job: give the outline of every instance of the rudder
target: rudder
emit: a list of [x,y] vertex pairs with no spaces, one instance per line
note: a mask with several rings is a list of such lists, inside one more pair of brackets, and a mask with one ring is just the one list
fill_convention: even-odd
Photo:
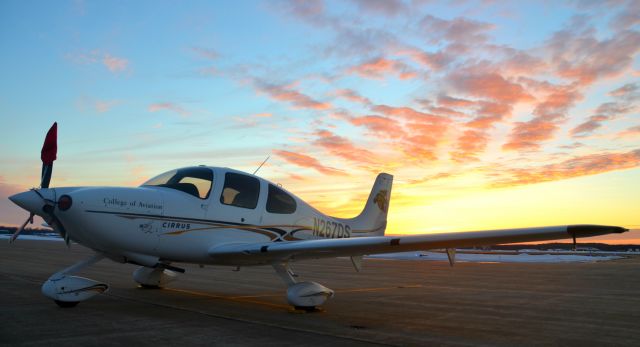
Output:
[[373,236],[382,236],[385,232],[387,221],[387,216],[389,207],[391,190],[393,181],[393,176],[386,173],[380,173],[376,178],[375,182],[372,188],[364,208],[357,217],[348,219],[340,219],[340,221],[350,226],[352,237]]

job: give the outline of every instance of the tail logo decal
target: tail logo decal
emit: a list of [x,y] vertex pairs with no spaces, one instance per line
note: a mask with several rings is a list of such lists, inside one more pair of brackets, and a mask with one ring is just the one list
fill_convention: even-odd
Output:
[[373,202],[377,204],[381,211],[386,213],[387,212],[388,204],[388,191],[386,190],[380,190],[376,195],[374,198]]

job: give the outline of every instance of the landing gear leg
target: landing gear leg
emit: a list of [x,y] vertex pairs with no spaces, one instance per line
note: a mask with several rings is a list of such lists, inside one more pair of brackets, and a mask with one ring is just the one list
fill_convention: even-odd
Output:
[[107,284],[98,282],[90,279],[70,275],[79,271],[103,259],[104,255],[100,254],[97,254],[85,260],[79,262],[52,275],[42,286],[42,293],[53,300],[58,306],[67,308],[76,306],[80,302],[86,300],[96,295],[107,291],[109,287]]
[[313,311],[326,302],[330,298],[334,297],[334,291],[315,282],[297,282],[295,278],[296,276],[290,269],[288,262],[282,263],[273,263],[272,265],[277,274],[281,277],[287,286],[287,302],[295,308],[307,311]]

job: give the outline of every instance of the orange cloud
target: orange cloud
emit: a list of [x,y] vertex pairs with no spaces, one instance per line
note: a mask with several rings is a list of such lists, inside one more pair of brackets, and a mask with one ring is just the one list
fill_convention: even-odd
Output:
[[307,155],[284,150],[274,150],[273,152],[281,158],[286,161],[290,163],[301,167],[313,169],[321,173],[329,175],[347,175],[346,173],[340,170],[330,167],[322,165],[318,160],[312,157]]
[[358,103],[364,105],[371,105],[371,101],[367,98],[363,96],[362,96],[354,90],[350,89],[340,89],[335,92],[335,95],[339,96],[352,102]]
[[617,134],[618,137],[640,137],[640,125],[638,125],[629,128]]
[[380,57],[378,58],[371,59],[360,64],[347,69],[347,73],[354,73],[360,75],[361,77],[373,79],[380,79],[387,75],[395,75],[401,79],[412,79],[417,77],[417,72],[403,62]]
[[168,111],[176,113],[183,117],[186,117],[190,115],[190,112],[178,105],[170,102],[159,102],[161,103],[156,103],[149,105],[148,110],[150,112]]
[[375,154],[363,148],[356,147],[349,139],[335,134],[327,130],[319,130],[314,134],[318,137],[314,142],[314,144],[325,149],[331,154],[356,163],[362,163],[371,164],[375,163]]
[[640,148],[632,151],[624,153],[613,153],[595,154],[578,157],[558,163],[546,165],[541,167],[510,169],[504,174],[509,177],[500,179],[493,183],[493,186],[500,187],[529,184],[565,179],[588,175],[592,175],[617,170],[632,168],[640,166]]
[[355,117],[350,120],[351,124],[358,126],[363,126],[375,134],[380,136],[389,137],[401,137],[405,135],[405,133],[401,125],[396,121],[387,117],[380,116],[374,115],[369,115],[367,116]]
[[534,99],[520,84],[506,80],[503,76],[495,72],[479,73],[474,73],[471,71],[461,71],[453,73],[450,77],[450,84],[460,92],[470,95],[478,97],[488,98],[495,101],[512,104],[523,101],[530,101]]
[[300,92],[293,89],[289,86],[272,84],[259,80],[255,80],[254,83],[255,88],[260,92],[266,94],[274,100],[290,103],[296,108],[304,109],[325,110],[332,107],[331,103],[320,102]]
[[475,105],[475,102],[468,100],[459,98],[455,98],[450,96],[444,95],[439,95],[437,99],[438,104],[442,106],[456,108],[463,108],[470,107]]
[[535,117],[529,121],[525,122],[517,122],[515,126],[510,133],[508,142],[501,147],[506,150],[525,150],[538,149],[541,142],[551,139],[554,132],[558,129],[558,124],[566,119],[566,113],[582,95],[577,91],[573,89],[565,87],[557,87],[555,91],[548,95],[545,100],[538,104],[533,111]]

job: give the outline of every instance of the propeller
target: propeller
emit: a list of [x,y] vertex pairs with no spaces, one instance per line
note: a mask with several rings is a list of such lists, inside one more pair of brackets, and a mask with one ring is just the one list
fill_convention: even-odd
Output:
[[[53,163],[56,159],[57,151],[57,123],[55,121],[47,133],[45,139],[41,152],[42,167],[40,188],[48,188],[50,183],[53,167]],[[32,224],[33,222],[34,213],[32,211],[28,218],[14,234],[9,238],[9,243],[13,243],[28,224]],[[68,239],[65,232],[62,231],[63,236],[68,246]],[[41,196],[39,192],[35,189],[32,190]],[[53,214],[51,218],[55,218]]]

